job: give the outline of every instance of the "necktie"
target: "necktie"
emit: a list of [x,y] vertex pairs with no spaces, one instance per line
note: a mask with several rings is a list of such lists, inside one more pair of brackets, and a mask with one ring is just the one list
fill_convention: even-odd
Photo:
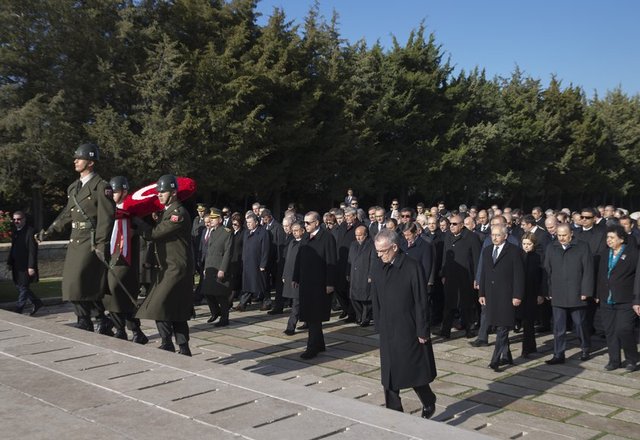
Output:
[[81,180],[78,180],[76,189],[76,193],[77,195],[80,191],[83,185]]
[[498,246],[495,246],[492,254],[492,258],[494,263],[495,263],[498,257]]

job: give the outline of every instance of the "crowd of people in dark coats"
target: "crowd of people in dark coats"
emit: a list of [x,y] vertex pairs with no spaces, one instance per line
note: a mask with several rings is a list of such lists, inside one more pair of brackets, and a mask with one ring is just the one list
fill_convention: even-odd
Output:
[[[484,209],[462,205],[456,210],[448,210],[442,201],[429,209],[423,203],[402,209],[395,198],[389,208],[374,205],[364,211],[350,190],[343,203],[320,216],[318,229],[332,238],[335,254],[331,256],[331,306],[345,324],[351,323],[365,327],[376,323],[371,293],[372,270],[380,259],[374,245],[375,237],[383,230],[395,231],[400,253],[417,262],[422,269],[426,288],[429,328],[438,329],[432,333],[442,339],[451,338],[453,329],[462,331],[475,347],[489,346],[489,333],[496,332],[495,352],[489,367],[497,369],[513,363],[509,342],[509,331],[522,332],[521,356],[526,358],[537,351],[535,335],[552,331],[554,335],[554,354],[546,363],[556,364],[565,362],[567,329],[571,330],[580,340],[580,359],[585,360],[591,356],[591,337],[598,335],[606,338],[609,354],[608,370],[623,368],[633,372],[638,364],[635,331],[637,317],[640,313],[640,276],[636,278],[640,237],[635,215],[613,206],[586,207],[579,211],[533,208],[531,212],[495,206]],[[269,209],[256,202],[248,213],[233,213],[226,207],[219,211],[222,225],[230,230],[231,241],[228,270],[228,310],[235,299],[239,301],[233,311],[242,312],[253,303],[271,315],[282,314],[287,306],[291,312],[284,333],[291,336],[298,330],[308,328],[307,312],[301,314],[299,285],[295,282],[301,246],[310,230],[292,203],[279,223]],[[194,219],[192,234],[198,261],[205,262],[208,211],[199,206],[199,216]],[[330,319],[325,308],[315,305],[307,310],[323,310],[322,316],[310,316],[314,324]],[[212,308],[212,322],[221,314]],[[228,314],[222,318],[222,325],[228,325]],[[322,341],[312,352],[324,349]]]

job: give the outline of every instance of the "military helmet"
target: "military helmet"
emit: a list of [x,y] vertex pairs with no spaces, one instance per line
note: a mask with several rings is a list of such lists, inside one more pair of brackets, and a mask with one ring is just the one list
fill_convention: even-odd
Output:
[[128,181],[126,177],[122,176],[116,176],[112,178],[111,179],[109,183],[114,193],[115,192],[119,192],[125,190],[129,191],[128,190],[130,189]]
[[176,176],[169,174],[160,177],[157,182],[156,187],[156,191],[161,192],[176,191],[178,188]]
[[81,159],[95,161],[99,161],[99,151],[98,146],[92,143],[84,143],[79,146],[75,151],[74,155],[74,159]]

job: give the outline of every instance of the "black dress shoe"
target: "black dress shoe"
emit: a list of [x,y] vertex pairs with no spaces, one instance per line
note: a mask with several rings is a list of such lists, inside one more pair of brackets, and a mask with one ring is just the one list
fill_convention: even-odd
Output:
[[219,315],[215,314],[211,316],[207,321],[207,323],[212,323],[217,319]]
[[610,362],[606,364],[604,368],[607,371],[612,371],[616,369],[620,368],[621,365],[618,363],[614,363]]
[[272,306],[271,304],[263,304],[260,308],[261,311],[266,311],[271,310]]
[[147,336],[139,329],[133,331],[133,335],[132,342],[143,345],[147,344],[149,340]]
[[31,311],[29,315],[32,316],[34,316],[43,305],[43,303],[41,302],[34,304],[33,310]]
[[565,363],[565,359],[563,358],[553,357],[550,359],[545,361],[546,364],[551,365],[563,364]]
[[625,370],[629,372],[632,372],[636,370],[637,366],[638,365],[634,362],[627,362],[627,365],[625,366]]
[[503,358],[499,360],[499,365],[514,365],[513,359],[507,359]]
[[370,321],[368,320],[364,321],[362,321],[359,325],[362,327],[367,327],[371,325]]
[[283,309],[281,308],[274,308],[266,312],[270,315],[276,315],[284,313]]
[[229,320],[227,319],[221,319],[220,321],[214,324],[214,327],[224,327],[229,325]]
[[128,340],[128,337],[126,332],[124,329],[121,329],[117,330],[114,336],[115,336],[115,338],[124,340]]
[[179,349],[179,354],[181,354],[187,356],[192,357],[192,353],[191,352],[188,344],[186,343],[184,344],[180,344]]
[[476,347],[485,347],[489,345],[487,341],[479,340],[481,339],[476,339],[470,343],[471,346]]
[[295,330],[287,329],[286,329],[282,332],[285,334],[289,336],[291,336],[295,334]]
[[316,357],[318,353],[317,351],[316,351],[307,350],[302,353],[301,352],[300,358],[305,359],[311,359]]
[[499,363],[490,363],[489,366],[493,371],[497,372],[501,372],[500,368],[499,367]]
[[173,343],[171,342],[165,342],[167,343],[162,343],[158,348],[162,350],[173,352],[175,353],[175,347]]
[[469,339],[477,336],[477,333],[474,331],[470,329],[469,329],[465,331],[465,338]]
[[296,328],[299,330],[307,330],[308,328],[308,327],[307,323],[304,323]]
[[435,412],[436,408],[435,403],[430,405],[423,407],[421,415],[422,418],[429,419],[432,417]]
[[589,352],[585,351],[583,351],[580,356],[580,360],[582,361],[586,361],[589,360],[590,356]]
[[342,311],[342,312],[339,316],[338,318],[341,319],[343,319],[347,317],[348,315],[348,313],[344,311]]
[[451,334],[447,332],[440,330],[442,331],[436,332],[435,331],[434,335],[442,337],[444,339],[450,339]]

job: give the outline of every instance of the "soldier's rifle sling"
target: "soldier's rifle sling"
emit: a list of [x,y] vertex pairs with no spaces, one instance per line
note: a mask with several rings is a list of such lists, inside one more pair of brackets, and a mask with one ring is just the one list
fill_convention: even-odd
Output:
[[119,278],[117,273],[115,273],[114,269],[106,260],[103,253],[99,252],[95,253],[98,258],[105,266],[109,272],[112,272],[119,286],[123,289],[127,296],[131,301],[136,309],[138,309],[138,304],[137,302]]

